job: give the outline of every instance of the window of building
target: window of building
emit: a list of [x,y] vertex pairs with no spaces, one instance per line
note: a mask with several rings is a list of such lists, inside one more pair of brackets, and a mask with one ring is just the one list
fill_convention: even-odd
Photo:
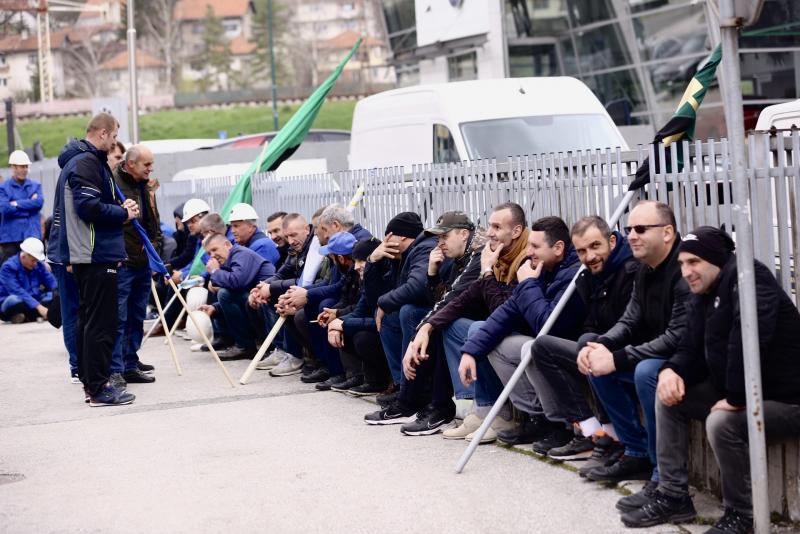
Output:
[[35,65],[38,63],[38,59],[37,54],[29,54],[28,57],[28,64],[31,65]]
[[6,58],[5,54],[0,54],[0,65],[5,65],[6,63]]
[[555,45],[535,45],[533,46],[514,46],[509,48],[509,71],[510,77],[556,76],[560,74],[557,64]]
[[433,163],[444,163],[459,162],[460,158],[452,135],[450,131],[446,126],[439,124],[434,124],[433,129]]
[[228,37],[233,37],[238,36],[241,32],[241,25],[239,19],[224,19],[222,23],[225,34]]
[[7,86],[8,79],[6,78],[0,78],[0,86],[5,87]]
[[476,50],[468,53],[455,56],[448,57],[448,81],[472,80],[477,79],[477,55]]

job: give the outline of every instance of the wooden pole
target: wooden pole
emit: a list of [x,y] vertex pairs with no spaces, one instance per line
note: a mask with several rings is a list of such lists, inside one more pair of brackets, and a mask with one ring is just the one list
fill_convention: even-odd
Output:
[[285,317],[281,316],[276,322],[246,370],[240,379],[240,384],[245,385],[249,380],[255,370],[257,365],[263,356],[267,349],[279,332],[285,321]]
[[166,334],[166,341],[168,342],[172,358],[176,368],[177,373],[180,377],[182,374],[182,370],[179,362],[176,353],[172,340],[171,334],[169,331],[160,301],[156,289],[155,282],[151,279],[151,288],[162,326]]

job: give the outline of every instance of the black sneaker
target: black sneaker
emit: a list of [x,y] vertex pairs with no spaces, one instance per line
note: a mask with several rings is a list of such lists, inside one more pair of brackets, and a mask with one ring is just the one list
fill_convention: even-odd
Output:
[[400,403],[396,402],[389,406],[378,411],[367,414],[364,418],[365,424],[376,425],[380,425],[401,424],[411,422],[415,419],[416,410],[410,409],[403,406]]
[[230,361],[252,359],[258,350],[254,347],[240,347],[235,345],[226,350],[223,354],[219,354],[220,361]]
[[604,433],[598,438],[595,439],[594,446],[591,456],[579,470],[579,476],[585,478],[590,471],[597,467],[610,465],[616,462],[621,457],[624,452],[624,446],[620,443]]
[[704,534],[751,534],[753,531],[753,518],[726,506],[724,514],[715,524],[711,529],[707,530]]
[[618,461],[610,465],[597,467],[587,473],[586,478],[593,481],[618,482],[626,480],[650,480],[652,473],[653,467],[648,457],[633,457],[623,454]]
[[520,424],[509,430],[497,432],[497,439],[501,442],[508,445],[515,445],[519,444],[532,443],[543,438],[550,429],[549,421],[542,415],[530,415],[526,414]]
[[563,423],[553,423],[544,438],[533,443],[532,448],[533,452],[540,455],[547,455],[551,449],[566,446],[574,436],[574,431],[564,427]]
[[658,482],[649,480],[639,492],[629,495],[618,500],[616,504],[616,509],[624,513],[632,511],[642,507],[645,504],[654,498],[658,486]]
[[129,404],[135,400],[135,396],[123,390],[119,390],[107,383],[103,388],[100,393],[94,396],[90,396],[89,402],[89,406],[94,407],[113,406]]
[[442,430],[447,425],[452,422],[455,415],[454,405],[451,404],[447,409],[440,409],[430,405],[426,406],[424,409],[417,413],[415,421],[402,425],[400,429],[403,434],[411,436],[418,436],[434,434]]
[[153,365],[146,364],[140,361],[138,362],[137,363],[137,367],[139,371],[145,372],[150,373],[148,372],[153,372],[155,368]]
[[376,401],[383,407],[389,406],[391,404],[396,400],[399,393],[400,387],[396,384],[392,383],[382,391],[376,396]]
[[122,376],[126,383],[152,383],[156,381],[156,378],[153,376],[137,369],[135,370],[125,372]]
[[357,375],[352,377],[348,378],[340,382],[332,383],[331,386],[331,390],[334,391],[344,393],[349,392],[350,389],[360,386],[364,383],[363,375]]
[[315,383],[315,389],[319,391],[327,391],[331,390],[333,382],[341,383],[345,377],[344,373],[341,375],[336,375],[329,378],[321,382]]
[[638,528],[648,527],[666,523],[680,523],[693,521],[697,515],[691,499],[688,494],[677,498],[670,497],[657,490],[652,499],[639,508],[621,515],[621,520],[627,527]]
[[318,367],[308,374],[303,374],[301,377],[301,381],[305,383],[318,383],[323,382],[329,379],[330,377],[329,371],[323,367]]
[[363,384],[353,387],[347,390],[347,394],[358,397],[363,396],[376,395],[380,393],[385,390],[385,386],[368,382],[364,382]]
[[558,446],[550,449],[547,453],[548,457],[557,460],[585,460],[591,455],[594,448],[594,443],[590,437],[584,437],[578,430],[569,442],[562,446]]

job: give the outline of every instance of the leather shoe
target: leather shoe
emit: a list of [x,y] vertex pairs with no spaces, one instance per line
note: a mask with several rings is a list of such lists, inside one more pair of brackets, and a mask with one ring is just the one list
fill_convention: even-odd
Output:
[[138,369],[143,372],[151,372],[155,369],[153,365],[146,364],[138,360],[137,365]]
[[122,376],[127,383],[150,383],[155,382],[156,378],[152,376],[143,372],[138,369],[130,371],[128,371],[122,374]]
[[318,367],[313,371],[309,374],[301,377],[301,381],[304,383],[320,383],[325,381],[329,379],[330,377],[329,371],[323,367]]
[[247,359],[251,359],[256,355],[256,350],[254,347],[246,348],[235,346],[230,349],[219,355],[221,361],[227,361]]
[[505,444],[510,445],[533,443],[545,437],[548,431],[552,428],[548,420],[542,415],[525,415],[519,425],[507,430],[497,432],[497,439]]

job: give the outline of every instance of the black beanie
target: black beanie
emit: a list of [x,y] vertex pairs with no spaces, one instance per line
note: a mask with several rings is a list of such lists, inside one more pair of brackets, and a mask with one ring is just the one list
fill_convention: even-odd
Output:
[[354,260],[361,261],[365,261],[381,243],[381,241],[375,238],[361,240],[355,243],[351,256]]
[[724,231],[710,226],[700,226],[684,236],[679,246],[679,252],[687,252],[697,256],[720,268],[726,264],[735,248],[735,244],[731,237]]
[[422,222],[418,214],[411,212],[402,212],[390,220],[386,228],[385,235],[392,233],[393,235],[415,239],[424,229]]

